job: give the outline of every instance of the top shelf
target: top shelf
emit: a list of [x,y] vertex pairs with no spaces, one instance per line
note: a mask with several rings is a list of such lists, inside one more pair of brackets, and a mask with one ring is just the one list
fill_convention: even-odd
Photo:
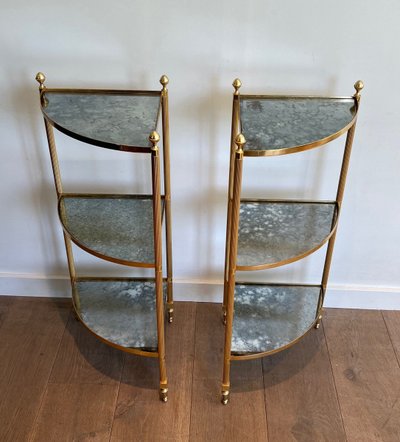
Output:
[[45,117],[52,125],[62,132],[74,138],[87,143],[111,149],[118,150],[140,152],[150,152],[149,134],[156,129],[160,110],[160,101],[161,93],[157,91],[134,91],[100,90],[56,89],[46,89],[42,96],[42,110]]
[[245,156],[271,156],[288,154],[310,149],[325,144],[338,137],[349,129],[355,121],[357,113],[357,104],[355,98],[349,97],[337,98],[288,96],[290,97],[272,96],[261,96],[241,95],[239,100],[240,108],[241,131],[246,139],[246,143],[243,148]]

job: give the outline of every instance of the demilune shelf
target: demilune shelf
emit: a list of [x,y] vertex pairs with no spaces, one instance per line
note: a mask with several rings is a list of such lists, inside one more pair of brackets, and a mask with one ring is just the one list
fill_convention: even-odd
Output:
[[286,202],[282,201],[242,200],[240,207],[239,230],[237,262],[237,270],[256,270],[270,268],[294,261],[306,256],[321,247],[329,238],[336,227],[336,223],[338,216],[336,202]]
[[131,266],[148,267],[154,267],[154,254],[153,211],[151,196],[137,195],[77,195],[72,196],[64,195],[59,199],[59,216],[64,229],[71,238],[79,247],[96,256],[114,262]]
[[75,305],[76,311],[85,325],[97,336],[119,347],[135,349],[151,352],[157,352],[157,328],[155,319],[156,315],[155,296],[155,283],[151,281],[125,280],[79,279],[73,286]]
[[317,308],[321,286],[246,284],[237,283],[235,287],[234,316],[233,325],[231,355],[241,356],[276,351],[292,343],[302,336],[312,327],[316,320]]
[[354,98],[296,97],[286,97],[272,96],[268,97],[248,96],[242,95],[240,99],[240,110],[241,130],[246,140],[244,147],[244,156],[265,156],[286,154],[308,149],[322,145],[336,138],[349,129],[355,119],[357,112]]
[[45,91],[42,101],[42,110],[47,120],[62,132],[76,139],[89,143],[112,149],[125,150],[135,147],[139,150],[150,151],[149,134],[156,129],[160,107],[160,92],[90,90],[86,91],[72,90],[49,90]]

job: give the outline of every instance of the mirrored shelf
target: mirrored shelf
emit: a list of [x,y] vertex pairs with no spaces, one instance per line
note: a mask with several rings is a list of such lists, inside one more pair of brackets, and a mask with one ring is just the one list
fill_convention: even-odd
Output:
[[316,318],[318,301],[321,290],[320,286],[248,284],[237,283],[235,287],[234,316],[232,334],[232,355],[241,356],[251,356],[252,354],[271,353],[282,349],[297,341],[314,325]]
[[[132,350],[151,352],[157,352],[157,326],[154,318],[156,314],[155,291],[155,285],[154,281],[118,279],[113,280],[97,279],[79,279],[73,286],[75,308],[78,315],[87,328],[102,339],[116,346]],[[166,287],[164,283],[164,296]]]
[[154,267],[153,204],[151,196],[133,195],[78,195],[73,196],[63,195],[59,201],[59,216],[64,228],[75,244],[94,255],[110,261],[131,266],[146,267]]
[[325,144],[347,131],[354,121],[357,111],[354,98],[304,97],[240,96],[240,117],[242,132],[246,140],[244,151],[244,156],[266,156],[287,154],[305,150]]
[[46,119],[60,131],[76,139],[89,143],[112,149],[123,150],[142,150],[150,153],[149,134],[157,128],[157,123],[160,110],[160,92],[90,90],[86,91],[76,90],[50,90],[45,91],[42,97],[42,110]]
[[237,270],[257,270],[271,268],[301,259],[319,248],[327,241],[334,230],[338,216],[336,202],[317,202],[250,200],[242,200],[240,207],[237,266]]

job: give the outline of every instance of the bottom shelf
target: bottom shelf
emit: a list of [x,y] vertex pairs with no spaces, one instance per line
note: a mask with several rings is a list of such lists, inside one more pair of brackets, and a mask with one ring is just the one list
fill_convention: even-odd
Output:
[[287,346],[301,337],[311,328],[316,319],[318,302],[321,289],[321,286],[243,284],[237,283],[235,287],[234,317],[233,324],[231,352],[233,356],[243,356],[262,353],[274,352]]
[[75,283],[74,292],[75,308],[82,322],[95,334],[102,339],[115,346],[122,347],[122,349],[135,349],[148,352],[157,352],[158,345],[157,336],[156,308],[155,295],[155,283],[151,281],[124,279],[117,280],[93,279],[80,279]]

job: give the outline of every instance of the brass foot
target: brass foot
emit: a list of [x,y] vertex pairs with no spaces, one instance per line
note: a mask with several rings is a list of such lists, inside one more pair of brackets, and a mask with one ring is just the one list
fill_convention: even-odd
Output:
[[160,400],[163,402],[167,402],[168,398],[168,388],[160,388],[159,397],[160,395]]
[[318,319],[314,327],[316,328],[314,329],[319,329],[320,327],[320,326],[322,319],[322,315],[319,315]]
[[168,323],[172,323],[173,322],[174,314],[174,310],[173,308],[169,308],[168,307],[167,312]]
[[225,327],[226,324],[226,320],[227,314],[225,309],[223,307],[222,316],[222,322]]
[[221,399],[221,403],[224,405],[227,405],[229,401],[229,397],[230,393],[229,391],[222,391]]

